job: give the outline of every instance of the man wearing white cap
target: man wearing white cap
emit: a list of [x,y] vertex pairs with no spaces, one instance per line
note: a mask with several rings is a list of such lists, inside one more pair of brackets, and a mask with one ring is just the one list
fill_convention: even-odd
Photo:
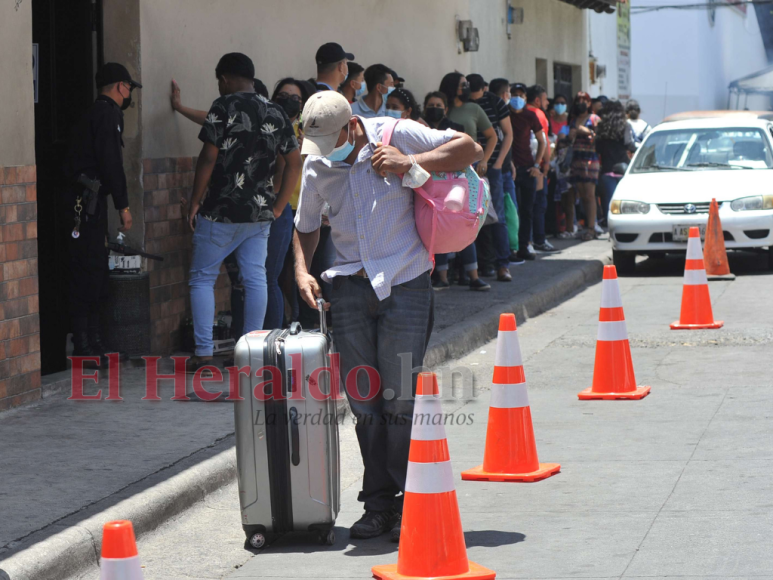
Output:
[[431,259],[415,228],[412,190],[402,185],[402,177],[415,163],[429,172],[462,170],[483,156],[482,148],[463,132],[433,130],[413,121],[401,121],[396,127],[389,147],[380,143],[387,118],[364,119],[353,115],[347,99],[337,92],[325,91],[313,95],[303,108],[304,138],[302,153],[308,155],[304,166],[301,194],[295,220],[296,277],[302,297],[313,308],[322,290],[308,270],[318,241],[322,207],[327,203],[337,256],[334,266],[322,274],[324,279],[333,283],[332,307],[336,345],[341,357],[341,374],[357,424],[357,433],[365,469],[363,487],[358,499],[364,503],[365,515],[349,530],[352,538],[372,538],[392,529],[392,539],[398,541],[411,431],[416,373],[403,385],[402,366],[421,367],[433,324],[433,292],[430,281]]

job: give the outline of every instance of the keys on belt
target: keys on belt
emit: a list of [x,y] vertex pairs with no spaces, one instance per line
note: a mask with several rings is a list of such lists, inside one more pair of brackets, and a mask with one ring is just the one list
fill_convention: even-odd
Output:
[[357,272],[351,275],[362,278],[369,279],[369,277],[367,273],[363,267],[362,269],[361,269]]

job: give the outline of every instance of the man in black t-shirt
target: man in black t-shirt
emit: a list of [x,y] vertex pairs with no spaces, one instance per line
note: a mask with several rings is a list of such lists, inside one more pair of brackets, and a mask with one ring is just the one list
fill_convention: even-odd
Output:
[[[262,329],[266,306],[266,277],[265,266],[268,236],[271,222],[282,213],[298,181],[301,163],[297,140],[288,117],[282,108],[256,94],[253,83],[254,67],[249,57],[239,53],[230,53],[221,58],[216,70],[221,97],[213,103],[199,136],[204,145],[198,158],[188,221],[194,231],[190,275],[191,299],[197,355],[189,364],[189,371],[193,372],[213,361],[212,323],[215,312],[214,287],[223,259],[235,252],[245,291],[244,333]],[[279,154],[285,161],[281,190],[275,195],[272,183],[276,161]]]
[[[479,250],[479,259],[488,266],[492,261],[496,264],[497,280],[507,282],[513,280],[509,271],[509,262],[510,252],[505,215],[503,180],[504,163],[512,142],[512,128],[510,123],[508,106],[497,95],[484,91],[485,81],[479,74],[472,74],[467,76],[471,91],[471,99],[481,107],[489,118],[498,138],[496,146],[491,156],[493,162],[485,174],[489,181],[493,206],[498,218],[498,222],[483,229],[476,245]],[[479,133],[477,141],[482,142],[486,139]],[[486,259],[493,253],[494,260]]]

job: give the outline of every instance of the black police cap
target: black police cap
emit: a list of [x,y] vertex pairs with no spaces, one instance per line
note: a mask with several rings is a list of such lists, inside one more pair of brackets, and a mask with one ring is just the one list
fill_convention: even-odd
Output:
[[354,61],[355,57],[352,53],[345,52],[341,45],[332,42],[321,45],[316,54],[316,64],[321,65],[335,63],[345,59]]
[[128,70],[120,63],[105,63],[101,68],[99,68],[95,77],[97,88],[101,88],[119,82],[126,82],[133,88],[142,88],[142,85],[132,79]]

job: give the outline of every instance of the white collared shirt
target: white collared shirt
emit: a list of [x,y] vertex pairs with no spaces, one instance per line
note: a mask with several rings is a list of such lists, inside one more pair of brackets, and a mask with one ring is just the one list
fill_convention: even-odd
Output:
[[[321,156],[308,156],[304,165],[301,192],[295,219],[296,228],[302,233],[311,233],[320,227],[322,207],[327,203],[330,207],[328,216],[331,224],[333,241],[337,251],[335,265],[321,275],[328,283],[336,276],[350,276],[364,268],[379,299],[383,300],[391,294],[391,287],[412,280],[433,267],[430,257],[416,230],[414,214],[413,190],[403,187],[399,175],[389,173],[386,178],[378,176],[371,166],[371,158],[375,150],[375,143],[381,140],[383,124],[391,119],[382,118],[360,119],[369,142],[359,153],[353,166],[343,162],[332,162]],[[456,134],[454,130],[440,131],[430,129],[414,121],[406,120],[397,124],[390,143],[405,154],[417,154],[433,150],[449,141]]]

